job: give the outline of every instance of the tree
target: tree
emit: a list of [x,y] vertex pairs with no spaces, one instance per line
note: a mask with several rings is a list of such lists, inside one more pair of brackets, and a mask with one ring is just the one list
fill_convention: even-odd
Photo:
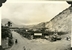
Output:
[[12,26],[12,24],[9,20],[7,24],[8,24],[8,27]]

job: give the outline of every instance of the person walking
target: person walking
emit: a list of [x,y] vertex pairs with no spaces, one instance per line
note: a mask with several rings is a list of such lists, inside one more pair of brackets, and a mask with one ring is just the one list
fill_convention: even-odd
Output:
[[25,46],[24,45],[23,49],[26,50]]
[[16,38],[15,42],[17,45],[18,42]]

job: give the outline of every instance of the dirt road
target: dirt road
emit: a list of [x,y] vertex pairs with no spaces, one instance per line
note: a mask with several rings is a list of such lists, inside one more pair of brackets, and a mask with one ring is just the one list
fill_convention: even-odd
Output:
[[7,50],[23,50],[24,45],[26,48],[27,46],[27,45],[29,42],[30,41],[24,38],[19,34],[13,31],[13,33],[12,31],[14,42],[16,38],[18,41],[18,43],[17,44],[13,43],[15,44],[9,49]]
[[29,40],[23,37],[19,34],[13,31],[12,34],[13,34],[13,38],[18,40],[18,44],[15,44],[10,48],[6,50],[24,50],[23,46],[24,47],[25,45],[26,50],[63,50],[68,49],[66,48],[71,46],[69,46],[70,42],[70,41],[63,40],[54,42],[49,42],[48,40],[42,39],[33,40]]

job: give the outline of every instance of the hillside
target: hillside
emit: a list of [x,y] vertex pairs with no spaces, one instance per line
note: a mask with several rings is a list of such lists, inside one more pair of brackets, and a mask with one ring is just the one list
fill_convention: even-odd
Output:
[[46,22],[46,27],[49,28],[50,31],[56,31],[54,30],[66,32],[71,32],[71,19],[72,11],[71,13],[72,8],[71,10],[72,6],[68,7],[70,8],[67,8],[61,12],[48,22]]

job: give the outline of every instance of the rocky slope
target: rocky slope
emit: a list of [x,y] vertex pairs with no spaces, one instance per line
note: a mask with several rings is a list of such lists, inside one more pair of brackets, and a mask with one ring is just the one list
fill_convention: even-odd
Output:
[[72,11],[72,6],[70,6],[70,7],[66,9],[61,12],[48,22],[46,22],[46,27],[49,28],[50,31],[56,31],[54,30],[66,32],[71,32],[71,21],[72,13],[71,9]]

